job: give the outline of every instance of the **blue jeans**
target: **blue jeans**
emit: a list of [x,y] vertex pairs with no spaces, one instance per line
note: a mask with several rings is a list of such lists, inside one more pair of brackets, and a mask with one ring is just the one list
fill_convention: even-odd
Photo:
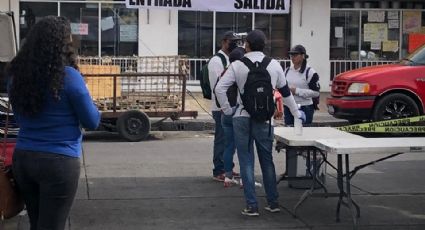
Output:
[[213,176],[216,176],[221,174],[224,173],[224,164],[223,157],[225,146],[225,140],[224,133],[221,122],[221,118],[222,112],[220,111],[212,111],[213,118],[215,121],[215,133],[214,137],[213,156],[213,162],[214,166],[213,171]]
[[[240,172],[243,184],[245,198],[248,207],[258,207],[255,190],[254,165],[255,160],[254,153],[253,143],[255,143],[263,177],[263,182],[268,204],[273,205],[278,204],[278,194],[277,190],[275,166],[274,166],[272,153],[273,137],[273,127],[271,127],[271,132],[269,136],[269,124],[265,123],[259,123],[252,120],[250,125],[250,118],[246,117],[235,117],[233,120],[233,125],[236,145],[240,168]],[[251,136],[250,133],[250,126],[251,124]]]
[[[308,105],[306,106],[301,106],[301,110],[304,111],[304,112],[306,116],[306,121],[302,124],[311,124],[313,120],[314,111],[314,106],[312,105]],[[287,106],[284,106],[284,119],[285,125],[293,125],[294,123],[294,118],[291,112]]]
[[13,157],[13,171],[17,184],[25,203],[30,222],[30,230],[42,229],[61,230],[65,229],[65,225],[77,190],[80,172],[80,159],[58,154],[15,149]]
[[226,115],[222,114],[222,127],[224,132],[225,142],[225,148],[223,157],[224,161],[224,164],[225,176],[229,178],[232,178],[233,168],[234,167],[233,158],[235,151],[236,148],[234,138],[233,123],[232,118],[233,120],[232,115]]

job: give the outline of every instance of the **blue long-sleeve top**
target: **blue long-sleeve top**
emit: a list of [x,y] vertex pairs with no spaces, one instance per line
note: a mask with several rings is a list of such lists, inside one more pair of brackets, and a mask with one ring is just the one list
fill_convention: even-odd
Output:
[[20,128],[18,135],[16,147],[18,149],[44,152],[65,155],[73,157],[80,157],[82,149],[82,134],[80,126],[90,129],[95,129],[99,125],[100,119],[100,113],[94,104],[81,74],[75,69],[71,67],[65,67],[64,88],[59,92],[60,100],[56,100],[50,95],[47,99],[42,111],[34,116],[24,116],[15,112],[15,118]]

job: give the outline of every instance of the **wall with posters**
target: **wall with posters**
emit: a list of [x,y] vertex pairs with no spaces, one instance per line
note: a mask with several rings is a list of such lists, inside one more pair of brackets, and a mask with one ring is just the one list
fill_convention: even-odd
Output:
[[416,48],[425,43],[423,39],[425,32],[425,10],[421,9],[331,9],[330,56],[330,60],[354,60],[377,61],[395,61],[400,59],[413,52]]

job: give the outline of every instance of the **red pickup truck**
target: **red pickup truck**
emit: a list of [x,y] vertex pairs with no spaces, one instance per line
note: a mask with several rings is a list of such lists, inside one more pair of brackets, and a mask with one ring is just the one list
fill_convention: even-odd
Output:
[[367,67],[345,72],[335,77],[332,83],[331,90],[331,97],[327,98],[327,102],[328,112],[336,118],[345,119],[352,123],[360,122],[365,120],[370,121],[375,121],[392,119],[415,116],[424,114],[425,102],[425,45],[396,64],[384,65]]

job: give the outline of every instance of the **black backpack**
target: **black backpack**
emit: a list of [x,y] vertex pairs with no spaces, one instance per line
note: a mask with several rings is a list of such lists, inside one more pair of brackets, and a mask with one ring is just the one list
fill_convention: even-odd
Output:
[[[237,98],[238,92],[237,84],[235,83],[229,87],[226,92],[227,97],[230,105],[232,107],[236,106],[237,102]],[[227,68],[226,67],[217,81],[214,87],[214,93],[215,95],[215,90],[217,85],[219,81],[223,76],[224,74],[227,70]],[[221,107],[218,101],[217,97],[215,97],[217,107],[220,108],[222,108]]]
[[[210,86],[209,76],[209,72],[208,68],[209,60],[202,68],[201,73],[200,84],[204,98],[211,100],[212,99],[211,84]],[[221,60],[224,67],[225,69],[227,65],[227,62],[225,56],[221,53],[217,53],[212,57],[216,56],[220,57]]]
[[274,101],[273,88],[270,75],[266,68],[269,64],[271,62],[271,58],[265,56],[261,63],[257,62],[254,63],[249,59],[245,57],[240,60],[249,68],[246,82],[244,86],[244,92],[241,96],[242,101],[245,109],[250,115],[253,120],[260,122],[270,121],[275,111],[275,105]]
[[[320,109],[318,105],[319,105],[320,101],[320,95],[316,97],[314,97],[312,98],[313,104],[313,106],[315,110],[319,110]],[[306,75],[306,81],[308,81],[309,72],[311,68],[312,67],[308,67],[305,71]],[[289,70],[289,67],[287,67],[285,71],[285,77],[286,77]]]

